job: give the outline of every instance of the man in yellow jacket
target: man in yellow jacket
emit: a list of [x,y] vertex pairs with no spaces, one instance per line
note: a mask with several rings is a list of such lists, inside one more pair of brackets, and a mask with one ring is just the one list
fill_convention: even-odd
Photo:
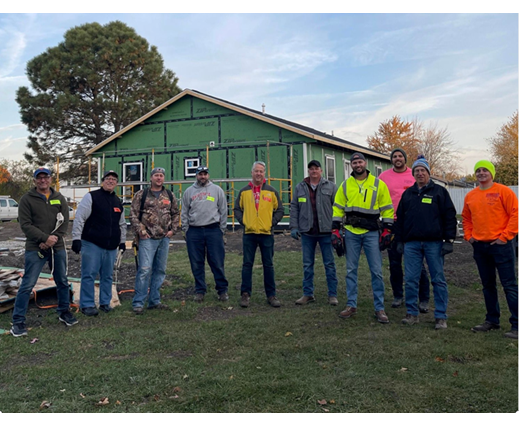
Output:
[[264,285],[268,303],[273,307],[280,307],[281,303],[276,297],[273,260],[274,250],[274,244],[273,227],[284,217],[284,209],[278,192],[265,181],[265,162],[257,161],[253,164],[251,174],[252,178],[250,183],[240,190],[235,202],[234,213],[236,218],[244,228],[243,241],[243,254],[242,277],[240,306],[245,308],[249,306],[252,287],[252,272],[256,250],[259,245],[261,253],[263,267]]
[[344,319],[349,319],[357,313],[358,278],[358,268],[361,250],[364,248],[371,274],[375,311],[375,316],[380,323],[387,324],[389,320],[384,309],[384,283],[382,273],[382,259],[379,246],[380,234],[380,218],[382,227],[382,236],[387,238],[390,234],[394,219],[394,211],[389,190],[385,183],[372,175],[366,168],[366,161],[363,153],[354,153],[349,160],[353,171],[351,176],[342,183],[336,193],[333,211],[333,222],[334,234],[339,235],[344,231],[347,264],[346,289],[348,301],[346,309],[340,312],[339,316]]

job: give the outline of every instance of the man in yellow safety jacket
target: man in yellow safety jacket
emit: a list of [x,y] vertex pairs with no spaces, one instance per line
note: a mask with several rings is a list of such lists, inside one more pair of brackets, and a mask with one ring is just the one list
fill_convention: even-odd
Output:
[[[336,193],[333,211],[333,231],[340,239],[343,228],[345,242],[347,265],[346,285],[347,299],[347,307],[338,315],[345,320],[357,314],[358,276],[358,268],[361,250],[364,248],[371,274],[375,311],[375,316],[380,323],[387,324],[389,320],[384,310],[384,283],[382,275],[382,259],[379,245],[379,241],[388,241],[394,219],[394,211],[389,190],[385,183],[372,175],[366,168],[366,161],[364,155],[360,153],[355,153],[351,156],[350,161],[353,171],[350,177],[342,183]],[[380,235],[380,224],[383,228]]]

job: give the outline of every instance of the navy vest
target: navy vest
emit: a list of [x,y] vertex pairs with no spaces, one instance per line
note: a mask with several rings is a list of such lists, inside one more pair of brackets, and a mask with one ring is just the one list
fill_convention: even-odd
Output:
[[120,200],[114,192],[110,193],[102,189],[90,192],[92,200],[92,209],[91,214],[85,223],[81,238],[98,246],[101,248],[111,250],[116,249],[120,243],[121,233],[119,223],[121,214],[124,214],[124,209]]

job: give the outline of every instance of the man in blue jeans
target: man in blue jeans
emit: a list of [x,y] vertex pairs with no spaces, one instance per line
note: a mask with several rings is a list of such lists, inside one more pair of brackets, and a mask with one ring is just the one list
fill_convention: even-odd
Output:
[[195,279],[195,302],[201,303],[204,299],[207,288],[205,280],[205,259],[207,253],[207,260],[214,277],[219,300],[223,302],[228,301],[228,282],[225,276],[224,268],[225,250],[223,236],[226,230],[228,210],[226,195],[222,188],[212,183],[209,179],[209,169],[204,166],[199,166],[196,172],[196,182],[184,192],[182,199],[181,224],[186,241],[192,272]]
[[168,309],[168,305],[161,303],[160,290],[166,275],[166,268],[169,251],[169,245],[170,239],[178,228],[179,214],[176,197],[163,186],[165,178],[165,168],[157,167],[151,171],[150,187],[136,193],[131,205],[130,220],[134,233],[138,238],[138,269],[135,282],[135,294],[132,302],[133,312],[137,314],[143,314],[146,298],[148,302],[147,309]]
[[104,173],[100,189],[87,193],[83,198],[78,207],[72,231],[72,250],[77,254],[81,253],[81,274],[80,311],[87,316],[98,316],[95,300],[95,279],[99,274],[99,309],[107,314],[111,309],[113,270],[118,247],[120,251],[125,251],[126,229],[126,223],[124,215],[124,207],[115,192],[118,180],[118,175],[115,171],[111,170]]
[[418,316],[419,312],[418,302],[419,282],[425,256],[431,277],[435,306],[435,330],[447,329],[447,320],[448,290],[444,272],[444,256],[452,252],[457,226],[456,211],[448,191],[443,187],[436,184],[430,179],[430,168],[428,163],[422,156],[413,163],[412,170],[416,183],[403,193],[397,211],[397,220],[394,229],[398,253],[404,254],[405,274],[405,300],[407,311],[406,317],[401,322],[406,325],[413,325],[419,322]]
[[308,177],[298,184],[293,192],[293,196],[290,207],[290,221],[291,237],[297,240],[301,237],[302,243],[304,276],[303,281],[303,296],[295,301],[296,305],[304,305],[315,302],[314,289],[314,272],[315,250],[318,243],[320,248],[324,265],[328,289],[328,303],[333,306],[338,305],[337,292],[337,278],[331,238],[333,210],[333,204],[337,188],[334,183],[322,177],[322,170],[320,162],[316,160],[311,160],[308,165]]
[[59,320],[68,326],[72,326],[78,322],[70,312],[70,288],[66,274],[67,256],[63,237],[66,233],[69,220],[68,205],[64,197],[50,186],[52,181],[50,169],[45,168],[38,168],[33,174],[35,187],[21,198],[18,209],[18,220],[21,228],[26,237],[24,274],[21,285],[16,296],[12,320],[13,325],[10,331],[14,337],[27,336],[27,329],[25,323],[28,306],[31,293],[45,264],[48,263],[57,287],[58,307]]

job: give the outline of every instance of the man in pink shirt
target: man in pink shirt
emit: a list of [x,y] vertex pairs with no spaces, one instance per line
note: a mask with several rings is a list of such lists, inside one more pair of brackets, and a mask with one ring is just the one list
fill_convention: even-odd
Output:
[[[396,213],[400,200],[404,191],[415,183],[412,170],[406,166],[407,156],[404,150],[400,148],[396,148],[390,153],[391,162],[394,167],[380,174],[379,179],[385,182],[389,189],[395,213],[395,223],[397,219]],[[390,265],[390,281],[394,298],[392,305],[393,308],[397,308],[403,305],[403,278],[402,261],[403,255],[396,252],[396,245],[392,244],[388,250],[388,254]],[[429,281],[425,267],[423,265],[422,268],[419,285],[419,309],[421,313],[427,313],[430,295],[429,292]]]

